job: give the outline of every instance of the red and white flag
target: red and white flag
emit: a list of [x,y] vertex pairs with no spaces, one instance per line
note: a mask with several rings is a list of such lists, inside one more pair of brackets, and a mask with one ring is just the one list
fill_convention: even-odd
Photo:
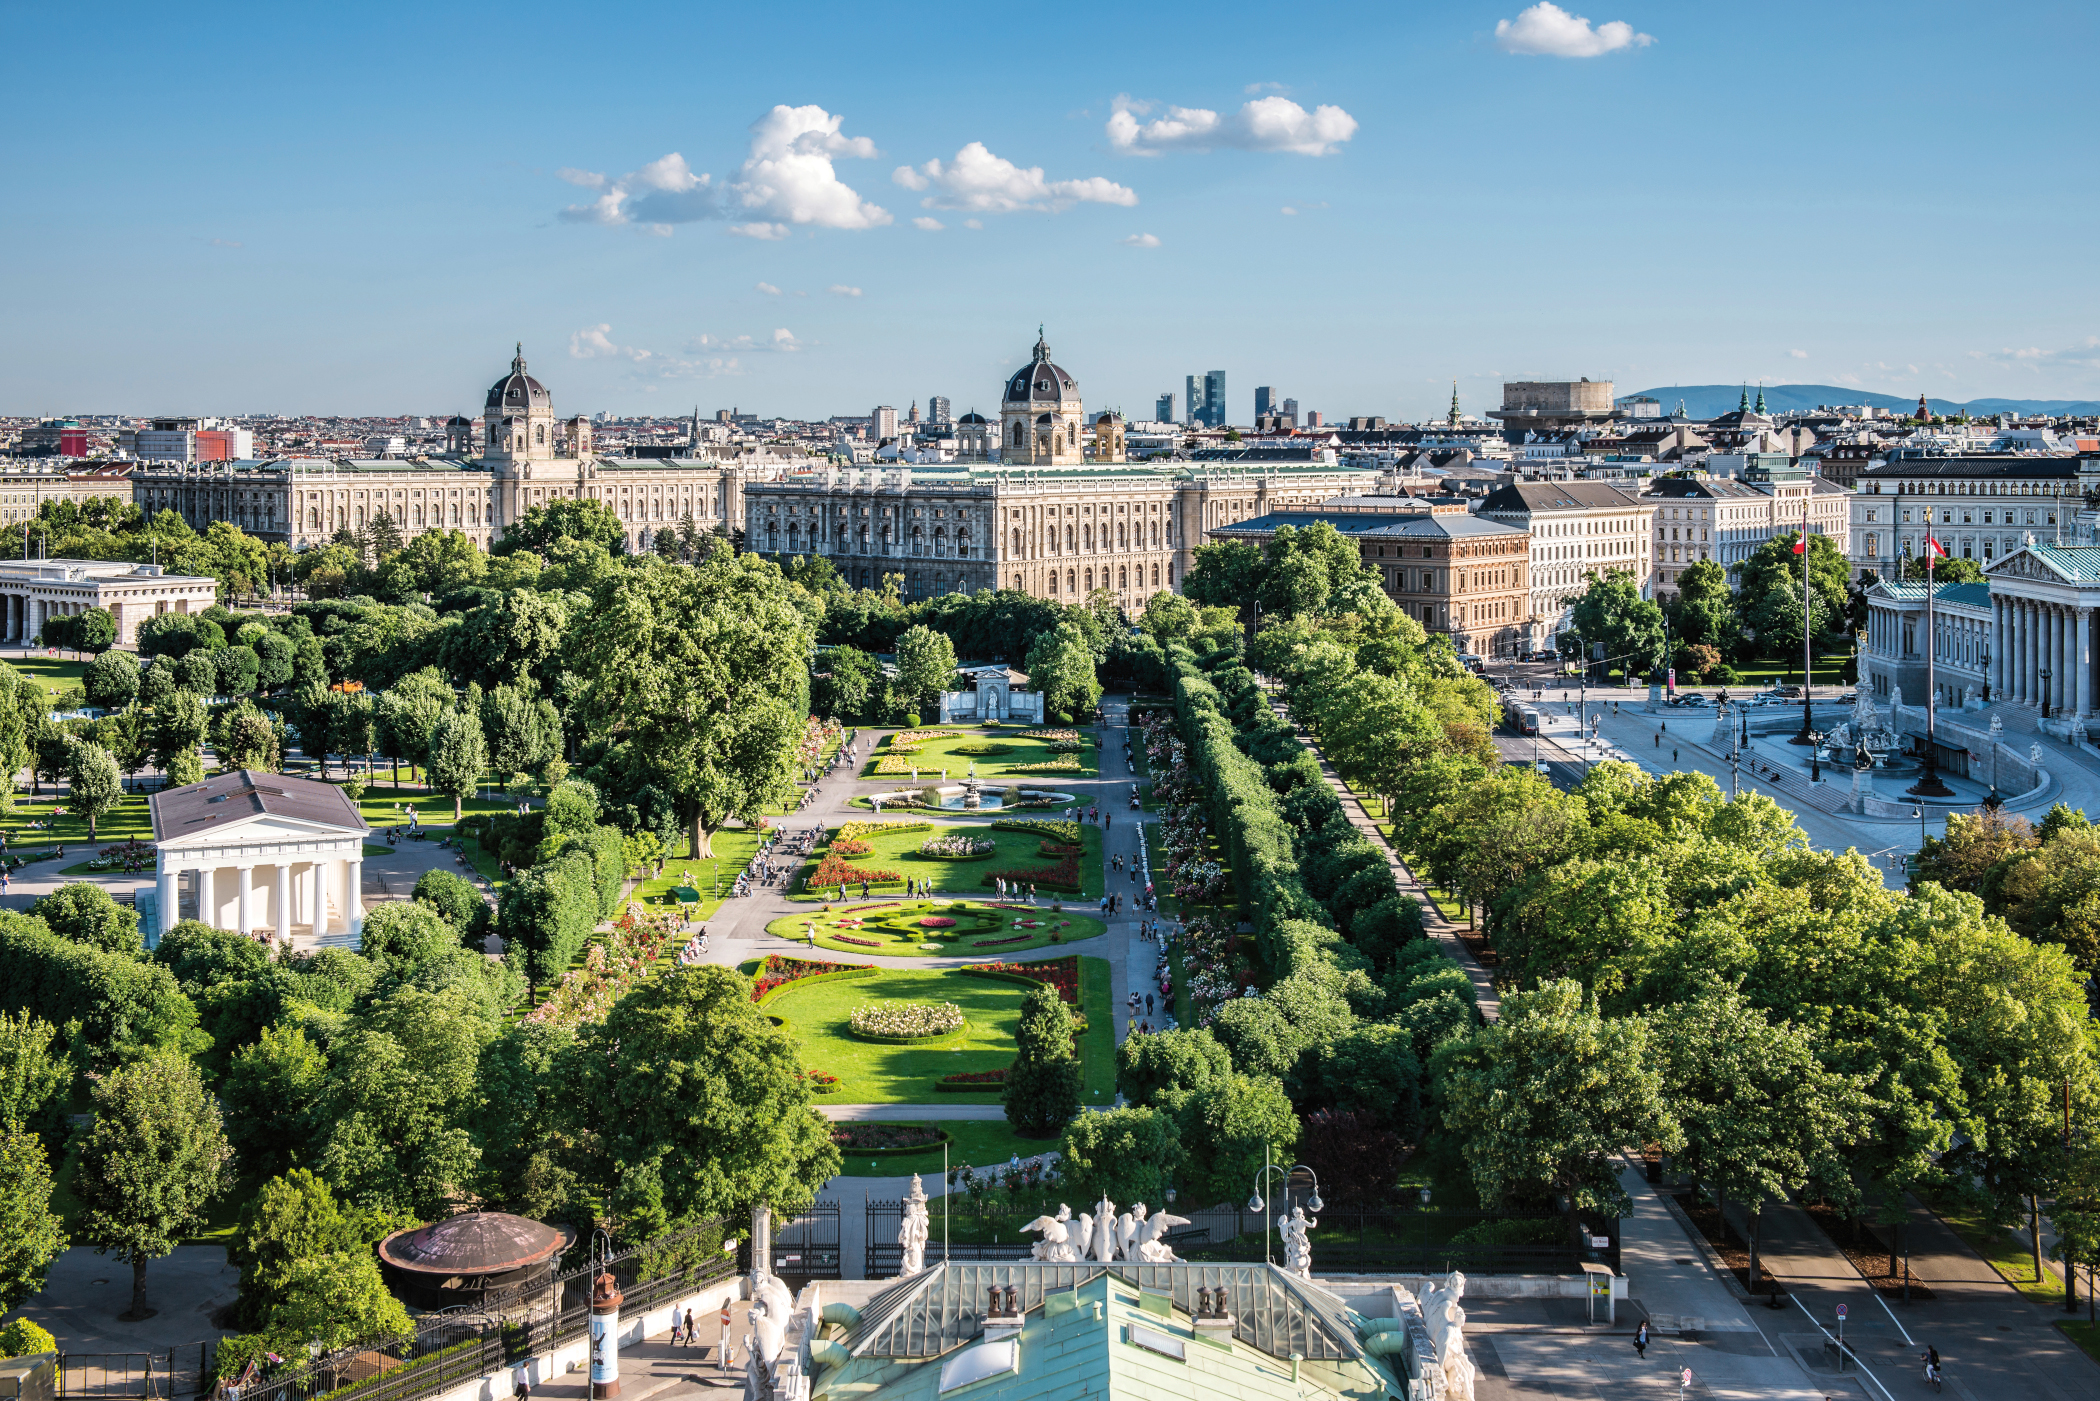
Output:
[[1929,535],[1924,545],[1928,560],[1934,560],[1947,557],[1947,553],[1935,538]]
[[1803,555],[1806,551],[1806,533],[1805,531],[1798,537],[1796,542],[1792,548],[1792,552],[1797,555]]

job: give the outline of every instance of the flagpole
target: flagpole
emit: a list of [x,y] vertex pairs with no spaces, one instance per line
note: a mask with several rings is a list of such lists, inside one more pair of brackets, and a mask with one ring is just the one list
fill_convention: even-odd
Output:
[[1908,792],[1913,796],[1952,797],[1952,791],[1938,778],[1936,770],[1936,639],[1934,616],[1935,566],[1942,549],[1929,529],[1924,546],[1927,573],[1924,621],[1924,638],[1927,661],[1927,694],[1925,698],[1926,729],[1921,778]]

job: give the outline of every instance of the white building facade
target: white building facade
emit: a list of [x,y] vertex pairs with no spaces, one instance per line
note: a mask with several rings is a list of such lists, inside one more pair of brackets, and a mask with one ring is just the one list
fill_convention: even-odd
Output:
[[1586,589],[1586,575],[1626,572],[1645,587],[1650,577],[1653,544],[1651,533],[1657,502],[1604,482],[1568,481],[1524,481],[1499,487],[1482,501],[1478,515],[1531,532],[1529,648],[1553,647],[1571,601]]
[[186,916],[249,937],[322,942],[334,937],[353,944],[362,929],[362,857],[368,828],[347,794],[336,785],[238,769],[150,796],[156,854],[156,939]]

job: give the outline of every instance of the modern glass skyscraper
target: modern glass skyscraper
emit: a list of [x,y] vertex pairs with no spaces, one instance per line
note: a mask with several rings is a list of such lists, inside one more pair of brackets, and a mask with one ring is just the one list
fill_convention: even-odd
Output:
[[1203,422],[1210,427],[1224,427],[1228,422],[1226,388],[1226,371],[1214,370],[1205,374],[1203,378],[1205,416]]
[[930,397],[928,421],[934,424],[946,424],[951,422],[951,400],[945,396],[936,395]]
[[1175,396],[1171,391],[1157,396],[1155,420],[1164,423],[1170,423],[1174,421],[1174,404]]
[[1275,392],[1271,386],[1258,386],[1255,391],[1255,405],[1254,410],[1257,420],[1275,411],[1277,402],[1274,396]]

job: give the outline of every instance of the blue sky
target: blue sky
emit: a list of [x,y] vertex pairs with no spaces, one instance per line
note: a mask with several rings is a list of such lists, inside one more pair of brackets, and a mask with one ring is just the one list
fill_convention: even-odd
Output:
[[0,145],[11,200],[0,230],[12,334],[0,341],[0,411],[472,413],[519,339],[562,411],[854,413],[940,394],[986,410],[1041,324],[1088,401],[1142,415],[1191,371],[1228,370],[1234,420],[1247,421],[1258,383],[1328,413],[1415,417],[1442,409],[1454,377],[1468,411],[1493,405],[1502,377],[1611,377],[1625,390],[1672,382],[1809,381],[1951,398],[2100,396],[2094,131],[2086,58],[2100,39],[2100,6],[1585,3],[1552,13],[1503,0],[1435,4],[686,5],[29,5],[10,0]]

